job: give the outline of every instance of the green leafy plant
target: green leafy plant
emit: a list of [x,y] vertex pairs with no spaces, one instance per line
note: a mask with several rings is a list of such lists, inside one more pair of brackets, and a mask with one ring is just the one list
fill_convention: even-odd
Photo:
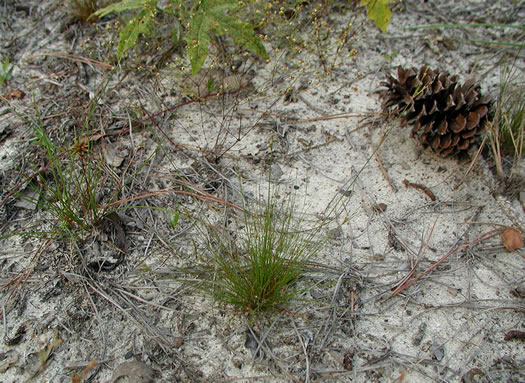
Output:
[[155,17],[157,13],[157,0],[124,0],[120,2],[112,4],[94,13],[94,16],[98,17],[102,17],[112,13],[119,13],[129,11],[140,10],[127,24],[120,32],[120,38],[117,50],[117,57],[119,58],[127,51],[135,46],[140,35],[149,36],[151,35]]
[[175,44],[181,41],[181,35],[185,34],[183,39],[187,44],[187,51],[189,56],[193,74],[199,73],[209,53],[209,45],[214,35],[229,35],[235,43],[267,60],[268,56],[262,43],[255,33],[252,25],[244,22],[234,15],[243,7],[237,0],[208,0],[194,1],[173,0],[166,8],[159,8],[156,0],[124,0],[94,12],[95,16],[102,17],[112,13],[119,13],[127,11],[136,11],[135,16],[120,30],[120,39],[117,50],[118,59],[127,51],[136,46],[139,35],[151,36],[154,30],[157,14],[161,11],[175,16],[176,21],[172,34]]
[[203,257],[204,270],[194,274],[202,281],[201,288],[218,302],[236,306],[247,312],[252,316],[263,311],[279,309],[297,295],[301,290],[295,286],[305,272],[308,261],[319,252],[324,243],[329,239],[329,235],[321,235],[322,224],[306,231],[302,226],[302,220],[298,220],[295,208],[295,198],[289,196],[282,199],[274,194],[269,185],[266,198],[258,201],[252,211],[248,211],[251,205],[244,201],[242,222],[237,238],[233,238],[225,229],[208,224],[209,242],[207,246],[209,255]]
[[252,26],[227,13],[229,12],[234,13],[241,8],[241,3],[236,0],[202,0],[190,20],[191,28],[184,38],[187,43],[187,48],[192,68],[192,72],[194,75],[199,72],[208,54],[208,48],[210,41],[210,37],[214,33],[221,35],[228,34],[233,38],[234,42],[242,46],[260,57],[267,59],[268,56],[262,43],[255,34]]
[[8,55],[0,66],[0,86],[2,86],[7,85],[7,81],[12,77],[12,73],[14,66],[10,64],[10,61]]
[[376,25],[383,33],[386,32],[392,13],[388,6],[389,0],[361,0],[361,5],[367,7],[368,18],[373,21]]

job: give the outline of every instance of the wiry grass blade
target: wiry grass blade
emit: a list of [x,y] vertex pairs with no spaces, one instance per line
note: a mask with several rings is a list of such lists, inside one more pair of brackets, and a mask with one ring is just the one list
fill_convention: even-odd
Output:
[[278,200],[269,188],[267,198],[254,207],[244,201],[242,223],[242,228],[235,241],[222,230],[209,225],[207,229],[211,236],[207,249],[209,255],[202,257],[204,272],[200,272],[197,276],[201,283],[199,287],[214,298],[217,302],[236,306],[253,315],[260,312],[278,309],[295,297],[300,292],[294,284],[304,275],[306,265],[310,258],[316,255],[329,236],[320,236],[321,225],[311,230],[304,230],[301,220],[297,218],[294,197],[287,197],[282,201]]

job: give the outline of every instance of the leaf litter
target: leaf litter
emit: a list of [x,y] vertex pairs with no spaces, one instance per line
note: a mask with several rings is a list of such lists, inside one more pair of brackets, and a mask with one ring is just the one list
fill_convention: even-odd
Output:
[[[263,381],[476,381],[523,381],[524,260],[520,232],[493,230],[484,223],[524,228],[523,203],[492,196],[499,183],[482,159],[456,190],[467,165],[434,157],[409,139],[409,132],[381,115],[376,90],[390,67],[427,65],[460,74],[477,76],[486,92],[497,88],[496,58],[514,53],[505,48],[469,42],[515,36],[516,31],[467,29],[406,30],[419,23],[494,21],[525,11],[510,0],[494,6],[475,1],[460,5],[450,0],[434,4],[406,1],[393,8],[388,34],[382,35],[360,15],[355,16],[356,33],[348,41],[358,54],[341,61],[330,75],[321,71],[328,64],[322,52],[299,52],[300,64],[268,49],[271,61],[265,65],[252,61],[249,85],[261,93],[247,95],[236,88],[229,94],[216,97],[207,81],[200,100],[182,99],[189,94],[176,71],[165,67],[152,82],[139,72],[113,76],[89,136],[97,146],[101,134],[116,132],[105,158],[116,174],[126,180],[120,199],[153,208],[139,210],[128,208],[100,229],[100,236],[87,237],[80,248],[39,242],[31,237],[7,237],[0,254],[3,333],[17,338],[15,344],[2,343],[0,364],[6,381],[29,380],[34,371],[36,381],[68,381],[85,370],[84,378],[110,382],[132,372],[127,362],[141,365],[134,379],[149,379],[154,368],[157,381],[225,381],[236,379]],[[294,190],[306,200],[313,218],[338,194],[349,200],[336,238],[327,245],[301,282],[304,294],[277,314],[249,323],[241,311],[213,304],[176,280],[185,278],[185,268],[196,267],[202,246],[196,241],[194,224],[182,214],[172,227],[174,207],[183,206],[191,215],[211,214],[230,219],[224,200],[238,206],[240,190],[253,198],[271,166],[278,167],[282,193]],[[70,59],[88,56],[74,43],[91,34],[91,42],[99,39],[90,26],[66,25],[58,2],[29,3],[30,12],[10,3],[0,9],[11,25],[0,29],[9,46],[0,50],[2,57],[8,52],[16,66],[8,86],[33,96],[45,110],[44,122],[48,135],[57,141],[73,137],[74,126],[83,126],[85,107],[104,74],[104,47],[95,41],[93,61]],[[4,185],[20,183],[13,175],[31,172],[21,164],[18,153],[30,152],[29,127],[21,116],[35,113],[31,98],[12,99],[0,116],[0,131],[15,126],[0,148],[6,160],[0,165]],[[50,224],[40,210],[20,209],[10,196],[2,205],[2,233],[27,229],[27,222],[40,223],[43,231]],[[98,262],[115,251],[127,254],[106,274],[85,267],[101,237],[108,245]],[[55,345],[43,368],[28,355],[46,352],[49,344]],[[327,22],[338,23],[347,16],[334,12],[326,16]],[[226,83],[232,69],[225,69],[217,84]],[[447,42],[459,35],[459,51]],[[333,49],[319,38],[317,49]],[[299,96],[284,99],[292,87]],[[206,197],[206,201],[191,198],[190,193]],[[100,363],[86,370],[92,360]]]

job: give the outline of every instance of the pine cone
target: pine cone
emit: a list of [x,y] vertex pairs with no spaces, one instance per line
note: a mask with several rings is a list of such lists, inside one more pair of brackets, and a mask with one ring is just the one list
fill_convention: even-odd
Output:
[[458,82],[458,77],[423,66],[419,71],[415,68],[405,69],[399,66],[397,79],[389,75],[383,84],[387,89],[380,93],[384,100],[383,109],[394,108],[394,114],[402,116],[402,125],[408,123],[414,126],[411,133],[411,137],[417,137],[422,145],[429,148],[443,157],[457,154],[468,149],[484,131],[490,114],[491,103],[490,98],[481,95],[480,86],[471,81],[467,81],[461,86]]

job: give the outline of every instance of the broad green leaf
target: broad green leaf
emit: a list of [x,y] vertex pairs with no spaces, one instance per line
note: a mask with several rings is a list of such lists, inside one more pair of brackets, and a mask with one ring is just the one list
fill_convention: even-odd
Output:
[[103,17],[111,13],[119,13],[125,11],[139,9],[144,8],[148,0],[124,0],[110,5],[104,8],[97,10],[94,14],[94,16],[99,17]]
[[180,215],[181,214],[177,211],[173,217],[172,217],[171,221],[171,225],[173,229],[175,229],[178,223]]
[[375,22],[376,26],[384,33],[386,30],[390,20],[392,13],[388,7],[389,0],[361,0],[361,5],[367,6],[367,11],[369,19]]
[[180,23],[176,20],[174,22],[174,26],[172,30],[172,40],[174,47],[177,47],[181,43],[182,27]]
[[234,12],[240,8],[239,2],[235,0],[201,0],[199,8],[191,18],[190,23],[190,29],[184,38],[187,43],[187,49],[192,68],[192,74],[195,75],[200,71],[209,52],[210,34],[213,33],[230,35],[236,43],[251,51],[262,58],[269,58],[261,41],[255,34],[252,26],[229,14],[226,12]]
[[150,28],[153,23],[153,20],[150,12],[149,12],[144,9],[125,26],[120,32],[120,39],[117,50],[117,57],[120,58],[122,54],[131,48],[135,46],[138,38],[140,34],[147,35],[150,33]]
[[187,50],[192,68],[192,74],[195,75],[200,71],[208,54],[208,48],[210,37],[209,38],[210,20],[202,14],[198,14],[193,17],[191,30],[184,36],[184,39],[187,43]]
[[10,61],[8,56],[7,55],[4,61],[0,67],[0,86],[2,86],[11,78],[11,74],[15,66],[11,65],[10,66]]
[[258,56],[265,59],[269,58],[262,42],[254,33],[251,25],[231,16],[224,15],[219,30],[225,34],[230,34],[235,43],[244,47]]

